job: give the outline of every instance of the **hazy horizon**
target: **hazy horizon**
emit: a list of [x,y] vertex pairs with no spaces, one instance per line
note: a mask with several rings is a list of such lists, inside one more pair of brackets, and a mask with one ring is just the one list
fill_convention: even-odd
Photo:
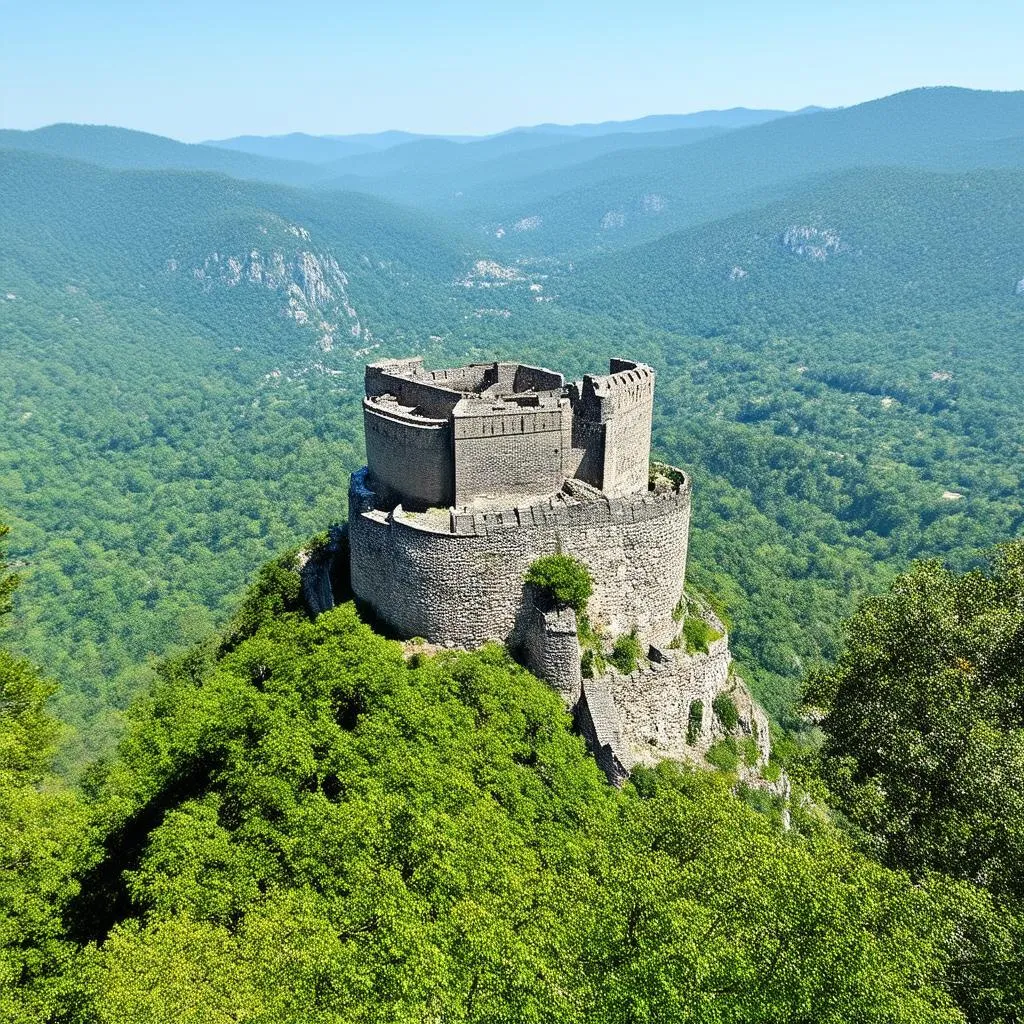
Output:
[[45,0],[30,7],[0,0],[5,29],[0,66],[0,127],[30,130],[57,122],[117,125],[192,142],[246,135],[347,135],[394,130],[437,135],[486,135],[538,123],[573,124],[628,120],[659,113],[735,108],[797,110],[806,106],[846,106],[928,84],[1002,90],[1019,87],[1017,43],[1024,28],[1024,12],[1016,5],[998,0],[964,18],[962,5],[870,2],[842,11],[798,0],[767,7],[746,0],[713,10],[688,11],[661,1],[628,7],[571,0],[554,10],[534,4],[512,11],[483,9],[462,1],[423,8],[403,0],[369,8],[311,0],[299,18],[282,18],[278,6],[230,0],[216,9],[188,0],[172,8],[110,0],[89,7]]

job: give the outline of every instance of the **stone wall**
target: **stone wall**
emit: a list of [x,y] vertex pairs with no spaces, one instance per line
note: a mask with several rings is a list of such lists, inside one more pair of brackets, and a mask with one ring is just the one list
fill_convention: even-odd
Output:
[[560,391],[564,384],[564,378],[562,374],[544,368],[530,366],[516,363],[512,382],[514,394],[529,391],[543,392],[548,391]]
[[[556,492],[567,479],[579,478],[615,498],[646,491],[653,395],[654,375],[650,367],[627,360],[611,359],[609,375],[592,376],[564,387],[562,375],[543,368],[500,362],[426,371],[420,358],[370,364],[365,374],[367,447],[371,478],[377,481],[382,505],[420,508],[451,503],[461,507],[501,506]],[[442,420],[449,424],[446,452],[439,432],[430,441],[412,430],[418,419],[424,429],[437,432]],[[393,422],[378,423],[372,418],[379,411],[379,418]],[[393,425],[394,420],[409,427],[405,430]],[[415,469],[422,458],[422,475]]]
[[647,483],[652,423],[654,374],[650,368],[619,360],[612,360],[611,365],[615,372],[601,379],[603,403],[607,408],[603,415],[607,423],[604,444],[603,479],[602,490],[613,496],[629,494],[646,488]]
[[545,680],[560,693],[569,709],[575,708],[581,694],[581,657],[576,613],[570,608],[545,610],[536,603],[532,594],[527,593],[520,623],[516,626],[515,652],[522,663],[537,676]]
[[543,404],[522,406],[512,402],[464,401],[457,406],[452,419],[454,450],[455,505],[462,507],[481,507],[488,504],[510,502],[552,493],[560,488],[564,479],[563,465],[564,419],[569,415],[568,402],[551,398]]
[[[654,652],[663,660],[652,660],[650,665],[627,676],[610,672],[607,682],[619,716],[624,748],[632,763],[654,763],[666,757],[680,758],[688,751],[705,752],[715,739],[712,704],[717,694],[726,690],[729,678],[730,657],[727,637],[723,636],[709,645],[708,653],[687,654],[681,651]],[[700,722],[692,744],[688,742],[691,709],[700,714]]]
[[474,513],[414,515],[399,506],[390,512],[380,509],[364,470],[351,478],[349,521],[353,593],[397,635],[405,637],[421,636],[437,643],[473,647],[491,639],[509,641],[523,603],[524,577],[532,561],[544,554],[571,553],[589,567],[595,585],[588,612],[597,626],[616,636],[636,628],[644,642],[667,643],[678,631],[672,615],[684,585],[690,510],[690,483],[680,472],[678,486],[661,493],[645,492],[613,500],[582,483],[568,482],[565,491],[533,505]]
[[406,377],[383,374],[376,374],[371,377],[368,366],[366,384],[366,397],[371,400],[393,395],[400,405],[425,417],[442,419],[447,418],[463,396],[461,392],[435,383],[422,377]]
[[446,419],[430,419],[420,416],[412,416],[398,404],[366,401],[364,405],[364,426],[368,470],[382,503],[391,504],[403,499],[411,508],[447,507],[452,503],[454,491],[451,452],[452,443],[450,422]]
[[[619,784],[637,764],[652,767],[664,759],[699,762],[714,743],[728,735],[712,708],[719,694],[727,694],[737,708],[739,722],[733,733],[753,737],[757,742],[760,766],[770,757],[770,733],[767,717],[751,696],[743,680],[732,673],[727,635],[709,645],[708,653],[689,654],[680,650],[652,649],[650,663],[627,676],[611,668],[598,678],[582,680],[581,697],[574,711],[577,723],[592,751],[611,781]],[[752,778],[757,777],[758,765],[744,771]]]

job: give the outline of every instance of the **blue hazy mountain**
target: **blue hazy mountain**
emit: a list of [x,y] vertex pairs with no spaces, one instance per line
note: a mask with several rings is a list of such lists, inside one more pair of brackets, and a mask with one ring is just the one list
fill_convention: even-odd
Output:
[[281,160],[199,144],[188,144],[153,134],[111,126],[72,124],[56,124],[30,131],[0,130],[0,149],[24,150],[88,162],[112,169],[154,169],[211,171],[242,179],[293,184],[311,184],[319,177],[314,166],[300,162]]
[[[994,92],[949,88],[912,90],[845,109],[823,111],[726,132],[685,145],[623,148],[565,167],[507,178],[498,189],[489,182],[450,177],[447,191],[424,201],[422,184],[394,177],[364,186],[395,201],[422,202],[485,234],[500,234],[506,251],[546,255],[628,245],[785,196],[807,176],[859,167],[904,165],[943,171],[975,168],[1024,166],[1024,92]],[[536,226],[529,233],[509,233],[508,225],[526,221]],[[625,135],[618,138],[657,139],[658,135]]]
[[427,139],[443,139],[451,141],[463,141],[472,138],[461,136],[435,136],[392,130],[383,132],[346,135],[313,135],[299,132],[270,136],[244,135],[226,139],[205,141],[203,145],[281,160],[297,161],[315,164],[324,164],[360,154],[376,152],[405,144]]
[[588,137],[628,132],[633,133],[661,132],[689,128],[740,128],[763,123],[791,115],[817,112],[826,108],[814,106],[808,106],[796,111],[757,109],[739,107],[722,110],[707,110],[684,114],[650,115],[630,120],[564,125],[549,123],[515,128],[510,131],[531,132]]
[[570,124],[547,123],[513,128],[496,134],[478,136],[416,133],[392,130],[375,133],[340,134],[310,134],[298,132],[271,136],[247,135],[217,140],[208,140],[202,144],[266,157],[321,164],[417,142],[438,140],[470,144],[511,135],[549,135],[561,140],[631,133],[646,134],[698,128],[728,129],[745,127],[796,114],[818,111],[820,107],[807,107],[797,111],[738,108],[723,110],[708,110],[684,114],[651,115],[631,120]]

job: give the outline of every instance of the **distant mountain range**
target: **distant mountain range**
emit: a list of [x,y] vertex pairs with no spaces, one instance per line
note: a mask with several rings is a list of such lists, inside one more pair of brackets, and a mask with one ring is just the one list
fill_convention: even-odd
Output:
[[424,140],[470,143],[511,134],[536,134],[566,138],[585,138],[612,134],[662,132],[685,128],[740,128],[795,114],[814,112],[825,108],[807,107],[795,112],[737,107],[726,110],[710,110],[684,114],[652,115],[631,120],[563,125],[552,123],[516,127],[500,133],[478,136],[413,133],[393,130],[376,133],[343,135],[294,133],[272,136],[247,135],[218,140],[207,140],[203,145],[285,160],[295,160],[320,164]]

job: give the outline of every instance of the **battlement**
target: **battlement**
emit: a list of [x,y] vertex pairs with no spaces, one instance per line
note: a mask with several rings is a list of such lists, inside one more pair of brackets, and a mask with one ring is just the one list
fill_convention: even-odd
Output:
[[364,413],[369,479],[383,504],[417,510],[433,507],[473,510],[500,507],[557,493],[570,478],[585,481],[613,498],[646,490],[655,374],[649,366],[624,359],[611,359],[609,375],[590,375],[567,385],[562,375],[545,368],[504,361],[437,370],[426,370],[420,358],[376,362],[366,367]]

